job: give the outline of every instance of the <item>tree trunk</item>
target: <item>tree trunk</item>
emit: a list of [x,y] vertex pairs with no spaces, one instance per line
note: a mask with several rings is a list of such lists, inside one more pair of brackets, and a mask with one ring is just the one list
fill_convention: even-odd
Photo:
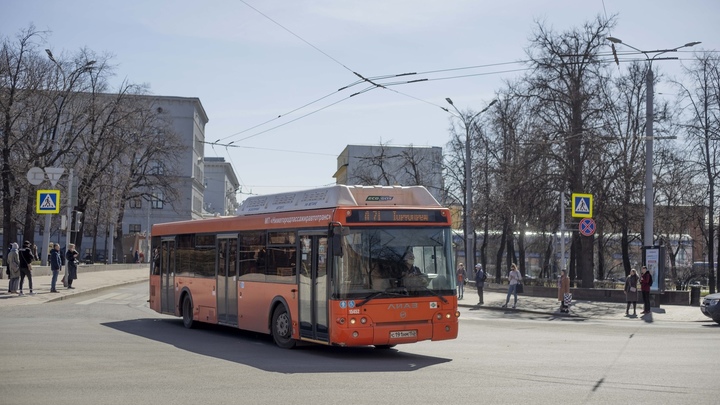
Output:
[[502,259],[504,255],[505,246],[507,229],[507,224],[504,224],[502,232],[498,246],[498,249],[496,257],[496,283],[500,283],[502,279]]

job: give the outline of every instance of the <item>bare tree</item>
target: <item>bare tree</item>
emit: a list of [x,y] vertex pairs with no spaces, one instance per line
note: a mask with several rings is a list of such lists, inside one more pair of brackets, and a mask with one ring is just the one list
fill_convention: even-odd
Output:
[[[29,127],[24,123],[32,113],[31,102],[37,90],[41,89],[44,83],[42,75],[38,74],[37,51],[37,42],[43,39],[44,33],[35,29],[31,24],[27,29],[21,30],[14,41],[3,37],[0,46],[0,116],[3,142],[2,147],[2,172],[1,176],[3,201],[3,229],[1,246],[6,246],[10,243],[16,241],[18,228],[17,223],[13,218],[13,207],[18,205],[20,196],[33,195],[29,192],[22,193],[28,187],[20,187],[17,180],[23,170],[28,168],[26,156],[27,151],[20,142],[23,138],[23,129]],[[26,239],[32,240],[32,233],[25,231]]]
[[720,57],[709,53],[697,55],[691,66],[686,68],[685,72],[691,83],[689,88],[680,85],[684,98],[689,102],[688,113],[688,118],[685,124],[689,140],[693,146],[693,150],[698,158],[693,162],[703,171],[707,200],[707,222],[706,239],[708,251],[707,256],[709,267],[709,281],[710,291],[714,293],[720,288],[720,277],[716,277],[716,269],[715,262],[720,262],[720,249],[718,253],[718,259],[714,259],[716,234],[715,223],[715,186],[720,174]]
[[[537,109],[537,118],[543,122],[544,134],[542,139],[560,145],[557,149],[556,158],[571,192],[582,193],[593,193],[593,189],[588,189],[588,167],[585,163],[592,160],[583,154],[596,152],[588,143],[600,126],[605,102],[601,91],[606,82],[607,73],[599,55],[604,48],[606,35],[615,22],[598,17],[594,21],[586,23],[583,27],[558,34],[538,22],[528,52],[533,70],[528,76],[528,96],[535,98],[541,107]],[[579,250],[577,266],[583,287],[592,288],[594,284],[593,251],[593,238],[576,235],[573,242],[574,248]]]

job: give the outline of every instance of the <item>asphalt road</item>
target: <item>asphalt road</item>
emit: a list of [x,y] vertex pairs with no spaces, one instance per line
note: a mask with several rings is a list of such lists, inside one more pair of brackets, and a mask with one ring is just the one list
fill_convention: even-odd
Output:
[[390,351],[371,348],[346,349],[307,345],[288,351],[275,347],[269,337],[221,327],[208,327],[197,330],[185,330],[180,319],[158,315],[146,308],[147,285],[142,283],[39,305],[2,308],[0,338],[3,350],[0,359],[0,403],[5,404],[270,404],[479,404],[596,404],[619,403],[648,404],[691,404],[716,402],[716,363],[720,356],[720,325],[708,322],[678,322],[557,318],[550,315],[462,308],[461,331],[458,340],[398,346]]

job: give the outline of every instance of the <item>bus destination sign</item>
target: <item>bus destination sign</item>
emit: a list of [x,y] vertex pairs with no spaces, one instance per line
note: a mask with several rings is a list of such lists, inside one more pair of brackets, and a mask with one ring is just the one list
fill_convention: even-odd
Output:
[[446,223],[447,219],[441,215],[441,211],[433,210],[367,210],[361,209],[359,210],[352,210],[351,214],[347,218],[347,223],[372,222],[421,222]]

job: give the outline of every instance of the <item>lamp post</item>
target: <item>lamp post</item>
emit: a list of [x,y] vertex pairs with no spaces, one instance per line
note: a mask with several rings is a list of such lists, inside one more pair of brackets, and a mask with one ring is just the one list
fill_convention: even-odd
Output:
[[[648,68],[646,76],[646,135],[645,139],[646,143],[645,176],[645,205],[644,228],[644,246],[649,247],[654,246],[654,236],[653,223],[654,209],[653,204],[654,200],[653,181],[653,121],[654,113],[653,109],[654,87],[654,75],[652,69],[652,62],[656,60],[677,59],[677,57],[662,58],[658,59],[657,57],[668,52],[675,52],[681,48],[690,47],[701,43],[699,42],[690,42],[675,48],[644,51],[625,43],[620,39],[613,37],[607,37],[608,40],[614,44],[622,44],[644,55],[648,62]],[[613,54],[615,50],[613,46]]]
[[[455,110],[458,114],[458,118],[460,118],[466,131],[465,148],[466,155],[465,160],[465,204],[464,227],[466,267],[467,271],[474,271],[474,229],[471,225],[472,219],[472,192],[471,163],[471,148],[470,144],[471,126],[474,121],[478,116],[486,111],[498,101],[496,99],[491,101],[489,105],[474,115],[470,117],[461,113],[450,98],[445,99]],[[449,110],[443,108],[445,111],[450,112]]]

